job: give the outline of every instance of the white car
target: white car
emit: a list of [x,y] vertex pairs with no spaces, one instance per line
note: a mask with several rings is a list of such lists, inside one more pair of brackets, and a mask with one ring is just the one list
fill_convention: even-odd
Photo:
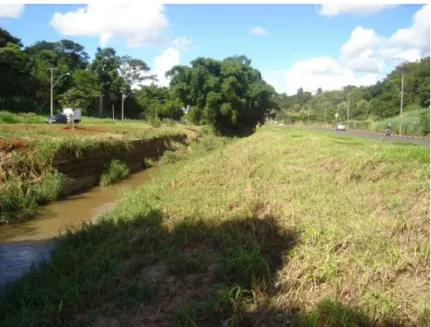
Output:
[[346,131],[346,129],[344,123],[337,123],[336,127],[336,131]]

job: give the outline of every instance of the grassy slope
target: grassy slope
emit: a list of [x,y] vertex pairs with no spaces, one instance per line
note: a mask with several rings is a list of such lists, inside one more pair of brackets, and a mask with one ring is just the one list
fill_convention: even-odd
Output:
[[[254,135],[225,147],[201,144],[197,147],[216,148],[208,154],[192,156],[190,160],[165,167],[158,177],[132,194],[127,194],[119,205],[98,224],[83,229],[62,239],[53,255],[53,261],[12,284],[1,300],[0,314],[7,314],[3,326],[25,326],[31,321],[37,326],[45,326],[49,323],[81,326],[96,322],[103,324],[171,326],[213,326],[229,319],[233,326],[260,326],[264,320],[267,326],[279,326],[293,321],[302,326],[371,326],[374,321],[424,327],[429,321],[429,148],[410,144],[380,144],[370,140],[324,134],[291,128],[264,127]],[[193,144],[191,154],[198,150]]]

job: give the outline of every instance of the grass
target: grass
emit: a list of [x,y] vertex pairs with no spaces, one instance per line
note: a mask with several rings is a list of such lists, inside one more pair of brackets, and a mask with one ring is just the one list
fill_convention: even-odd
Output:
[[[30,219],[36,214],[41,204],[55,200],[62,196],[64,190],[72,180],[56,171],[55,162],[59,159],[72,157],[78,159],[90,154],[98,153],[109,158],[110,151],[116,149],[127,153],[131,140],[139,140],[146,141],[156,137],[166,137],[174,135],[185,134],[191,135],[198,132],[182,126],[170,127],[152,128],[148,125],[134,122],[121,125],[85,125],[86,130],[82,132],[77,128],[76,132],[72,131],[70,126],[54,126],[30,124],[21,129],[18,124],[1,126],[0,136],[0,222],[12,223]],[[127,170],[115,161],[102,175],[101,184],[107,185],[128,175]],[[7,152],[2,152],[2,143],[3,139],[8,143]]]
[[[423,130],[423,124],[421,124],[421,114],[428,113],[429,116],[429,109],[422,109],[418,110],[405,111],[403,115],[402,126],[403,134],[412,135],[416,135],[421,136],[429,134],[429,128],[427,132]],[[377,124],[374,128],[375,131],[383,132],[387,124],[391,124],[392,130],[397,133],[399,132],[400,120],[400,116],[395,117],[391,118],[380,121]]]
[[0,299],[0,326],[58,326],[121,325],[218,326],[224,324],[232,326],[348,326],[429,326],[429,183],[430,155],[428,147],[401,145],[292,128],[264,127],[250,137],[228,142],[209,141],[213,146],[202,142],[176,149],[177,161],[163,165],[159,175],[133,193],[126,193],[117,206],[97,222],[78,227],[59,239],[50,263],[45,263],[6,288]]
[[112,184],[120,180],[124,179],[128,177],[130,173],[130,170],[125,163],[121,162],[120,160],[114,159],[109,162],[103,169],[100,178],[100,186],[104,187]]
[[[415,108],[404,112],[402,124],[402,135],[420,136],[422,137],[429,136],[429,109],[419,108]],[[399,134],[400,117],[398,116],[376,121],[376,122],[369,120],[350,120],[348,123],[349,129],[363,130],[367,130],[375,132],[384,133],[386,128],[387,124],[391,124],[393,134]],[[316,122],[312,122],[312,125],[323,125],[326,127],[335,128],[335,122],[329,123],[328,125],[324,125],[322,121],[321,123]],[[305,125],[302,123],[297,123],[297,125]],[[347,120],[343,122],[347,124]]]
[[17,114],[6,111],[0,111],[0,124],[14,124],[23,123],[32,124],[45,123],[46,117],[39,115],[31,113],[21,113]]

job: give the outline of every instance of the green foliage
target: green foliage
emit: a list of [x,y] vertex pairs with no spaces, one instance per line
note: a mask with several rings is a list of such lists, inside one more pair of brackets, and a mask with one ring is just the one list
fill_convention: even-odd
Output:
[[210,124],[220,131],[235,130],[246,128],[251,129],[255,127],[258,122],[263,122],[268,111],[275,107],[274,97],[275,93],[274,89],[263,80],[259,71],[253,68],[249,59],[243,56],[227,57],[221,61],[208,58],[197,58],[191,62],[191,67],[183,66],[175,66],[166,75],[172,77],[171,86],[173,92],[185,106],[190,105],[188,116],[193,123]]
[[425,135],[429,135],[430,133],[430,111],[428,110],[423,110],[421,113],[420,121],[420,125],[422,130],[422,134]]
[[17,176],[13,176],[0,186],[0,219],[9,222],[19,222],[33,215],[38,211],[39,205],[54,201],[60,197],[65,187],[70,183],[70,179],[64,175],[56,171],[52,173],[48,171],[44,171],[38,180],[34,181],[23,179]]
[[[403,107],[405,112],[418,110],[429,106],[430,92],[430,57],[428,56],[416,62],[406,62],[399,65],[382,81],[370,86],[345,86],[343,90],[331,91],[323,91],[320,87],[314,96],[300,88],[296,95],[277,94],[276,101],[280,110],[277,116],[277,120],[287,120],[292,123],[305,121],[309,119],[303,115],[304,111],[310,111],[310,121],[335,123],[335,113],[339,113],[339,120],[347,121],[349,111],[349,120],[358,121],[374,121],[387,119],[399,115],[400,107],[401,72],[405,72],[404,85],[404,95]],[[418,130],[409,123],[408,130]]]
[[45,122],[46,117],[42,116],[32,113],[23,113],[15,114],[8,111],[0,111],[0,124],[9,124],[24,123],[28,124],[43,123]]
[[130,173],[130,170],[125,163],[121,162],[120,160],[114,159],[104,166],[100,178],[100,185],[103,186],[108,186],[120,180],[124,179],[128,177]]

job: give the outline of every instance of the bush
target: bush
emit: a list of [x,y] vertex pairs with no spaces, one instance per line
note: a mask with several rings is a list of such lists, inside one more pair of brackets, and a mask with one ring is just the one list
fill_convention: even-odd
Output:
[[102,171],[100,178],[100,186],[104,187],[112,184],[116,182],[117,181],[124,179],[128,177],[130,173],[130,169],[128,168],[126,164],[116,159],[114,159],[109,162],[109,164],[105,165]]
[[53,201],[59,198],[62,194],[65,187],[70,183],[71,179],[56,171],[53,173],[46,171],[42,173],[40,180],[35,182],[23,181],[16,177],[4,184],[0,191],[0,214],[1,220],[17,222],[23,220],[36,213],[38,210],[39,205]]
[[166,119],[163,119],[163,123],[170,127],[172,127],[176,125],[176,121],[172,119],[168,118],[164,118]]
[[430,133],[430,112],[429,110],[425,110],[421,112],[420,117],[420,122],[421,130],[423,135],[429,135]]
[[152,118],[148,120],[150,121],[149,122],[151,126],[155,128],[159,128],[162,124],[162,121],[158,118]]

